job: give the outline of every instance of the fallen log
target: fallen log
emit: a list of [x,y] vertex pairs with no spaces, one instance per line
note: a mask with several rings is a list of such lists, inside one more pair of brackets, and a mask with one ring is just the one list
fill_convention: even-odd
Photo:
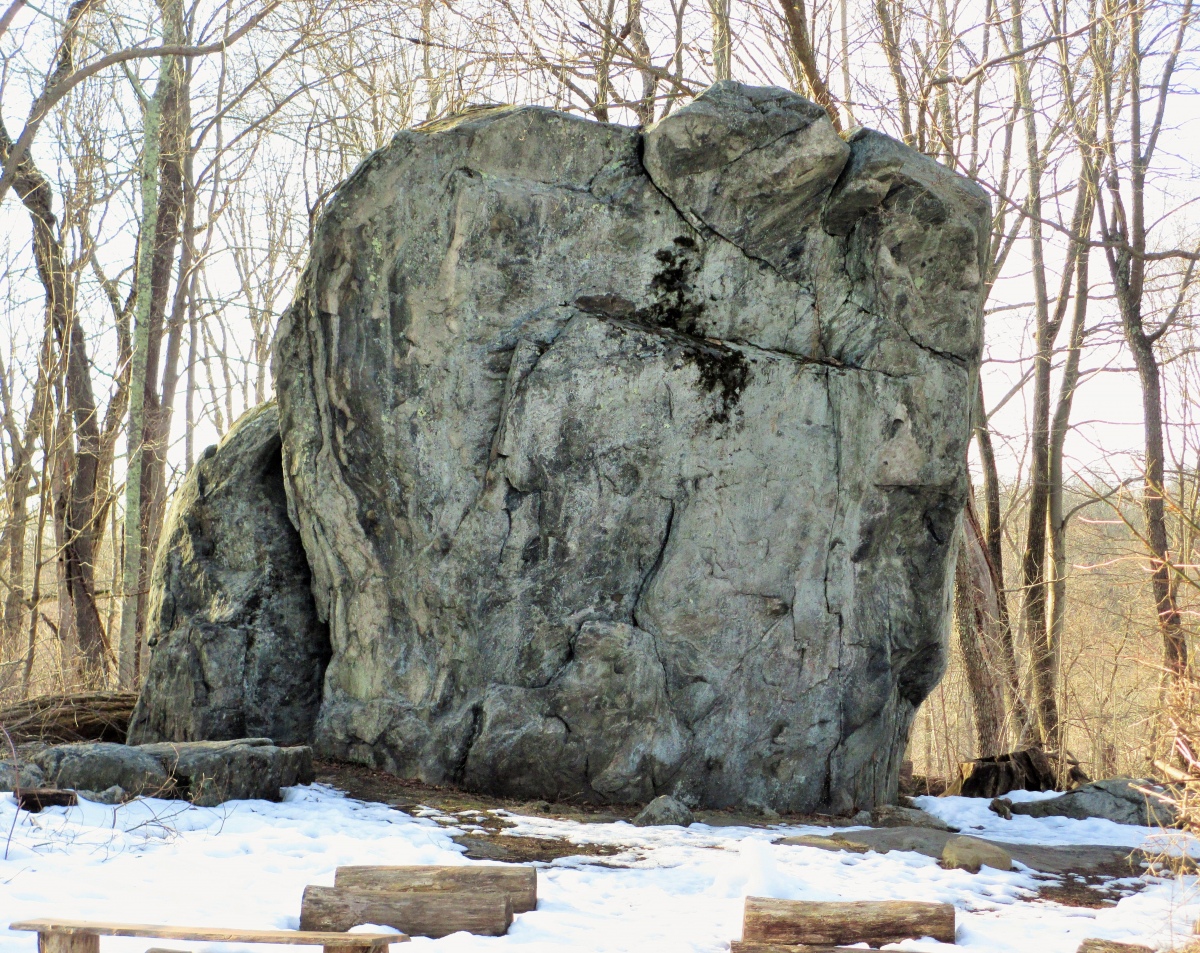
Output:
[[1152,949],[1148,946],[1097,939],[1085,939],[1078,949],[1076,953],[1155,953]]
[[94,741],[125,743],[128,725],[138,696],[136,692],[89,692],[72,694],[40,696],[20,702],[0,710],[0,723],[16,743],[39,741],[55,744]]
[[495,893],[448,893],[426,892],[394,893],[359,888],[310,886],[303,893],[300,926],[301,931],[346,931],[361,924],[374,924],[391,927],[411,936],[438,938],[461,931],[484,936],[503,936],[511,924],[513,915],[512,904],[506,895]]
[[955,907],[949,904],[896,901],[868,902],[817,902],[748,897],[744,900],[743,941],[788,945],[832,946],[865,942],[876,946],[897,941],[928,936],[945,943],[955,943]]
[[368,889],[399,893],[422,892],[496,893],[508,896],[515,914],[535,910],[537,903],[537,870],[530,866],[465,865],[460,866],[354,866],[338,867],[335,876],[335,886]]

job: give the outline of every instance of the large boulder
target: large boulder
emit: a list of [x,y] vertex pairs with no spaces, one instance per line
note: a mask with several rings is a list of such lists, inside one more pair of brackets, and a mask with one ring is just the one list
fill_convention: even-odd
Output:
[[289,520],[284,486],[277,407],[270,402],[242,416],[217,447],[208,449],[186,478],[173,501],[152,578],[147,628],[151,654],[146,680],[133,715],[128,738],[131,744],[159,741],[222,740],[264,735],[283,745],[309,742],[321,698],[321,685],[329,653],[328,627],[318,618],[310,587],[310,574],[299,536]]
[[862,130],[842,140],[818,107],[789,92],[724,82],[646,132],[536,108],[488,108],[399,134],[342,184],[319,225],[297,296],[276,334],[274,361],[287,487],[333,647],[316,734],[318,749],[404,775],[517,797],[642,803],[666,792],[703,807],[756,804],[782,811],[845,811],[891,800],[914,711],[942,675],[957,526],[966,494],[965,451],[980,351],[983,260],[990,224],[987,198],[977,187],[894,140]]

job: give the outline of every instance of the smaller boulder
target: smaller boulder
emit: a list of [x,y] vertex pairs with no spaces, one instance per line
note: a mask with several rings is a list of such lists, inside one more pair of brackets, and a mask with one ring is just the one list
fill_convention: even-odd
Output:
[[870,817],[872,826],[889,828],[896,827],[922,828],[943,831],[949,831],[954,830],[932,814],[916,808],[905,807],[893,805],[884,805],[872,810]]
[[651,826],[666,826],[675,825],[685,827],[689,826],[694,820],[693,814],[689,808],[677,799],[669,795],[661,795],[650,802],[633,820],[633,824],[640,827]]
[[1003,819],[1011,820],[1013,813],[1013,802],[1007,798],[993,798],[989,805],[989,809]]
[[103,791],[115,785],[132,795],[171,797],[173,784],[169,774],[158,760],[140,748],[107,742],[62,744],[48,748],[33,756],[34,763],[42,770],[47,784],[58,788],[88,791]]
[[984,865],[1002,871],[1012,870],[1012,859],[1006,850],[993,843],[976,838],[960,835],[949,838],[943,847],[941,857],[943,867],[947,869],[960,869],[977,874]]
[[1100,818],[1122,824],[1148,826],[1171,826],[1176,823],[1177,813],[1173,806],[1143,794],[1139,787],[1155,789],[1154,782],[1142,779],[1123,779],[1119,778],[1089,783],[1061,796],[1045,800],[1012,804],[1012,813],[1036,817],[1060,816],[1077,819]]
[[22,789],[37,788],[45,785],[45,776],[41,769],[35,764],[27,762],[16,766],[10,761],[0,763],[0,791],[13,791],[18,787]]
[[239,739],[230,741],[172,743],[166,742],[141,745],[140,750],[157,759],[171,775],[180,789],[180,796],[199,806],[214,806],[229,800],[258,799],[277,801],[281,798],[281,788],[313,781],[312,750],[306,746],[283,748],[275,746],[269,739]]

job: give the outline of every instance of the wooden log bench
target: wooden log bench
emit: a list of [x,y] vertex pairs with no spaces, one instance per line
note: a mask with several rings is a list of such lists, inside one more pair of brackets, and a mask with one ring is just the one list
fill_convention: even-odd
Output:
[[427,866],[343,866],[336,869],[334,886],[340,888],[368,889],[394,893],[499,893],[510,897],[513,914],[533,911],[537,905],[537,870],[531,866],[485,865]]
[[99,953],[99,936],[142,937],[167,940],[226,943],[252,943],[323,946],[325,953],[387,953],[388,944],[407,941],[409,936],[402,934],[357,933],[317,931],[231,929],[103,922],[79,920],[37,919],[10,923],[10,930],[37,932],[39,953]]
[[742,942],[734,948],[735,953],[758,953],[754,946],[837,948],[846,945],[866,942],[872,946],[929,936],[943,943],[955,943],[956,918],[954,905],[900,901],[864,902],[816,902],[747,897],[745,901]]
[[392,892],[376,889],[309,885],[303,892],[300,923],[301,929],[314,931],[347,930],[359,924],[374,924],[392,927],[414,936],[438,938],[461,932],[484,936],[504,936],[513,920],[513,905],[507,894],[491,892]]

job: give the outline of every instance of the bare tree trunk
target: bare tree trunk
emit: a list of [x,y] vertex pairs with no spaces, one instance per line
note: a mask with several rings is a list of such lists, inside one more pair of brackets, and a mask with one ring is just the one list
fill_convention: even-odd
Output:
[[[1100,206],[1106,258],[1121,316],[1125,340],[1133,356],[1142,391],[1145,450],[1145,470],[1142,508],[1145,522],[1145,539],[1152,565],[1152,590],[1163,647],[1163,665],[1167,682],[1178,686],[1186,680],[1189,666],[1187,645],[1176,595],[1164,503],[1165,456],[1160,367],[1154,345],[1177,317],[1195,273],[1195,259],[1190,261],[1178,289],[1176,308],[1154,330],[1145,328],[1144,304],[1148,229],[1145,208],[1146,180],[1166,111],[1166,101],[1173,88],[1172,77],[1193,17],[1193,0],[1183,2],[1169,53],[1164,58],[1153,101],[1152,118],[1148,128],[1143,128],[1142,103],[1143,87],[1142,8],[1135,0],[1125,0],[1123,13],[1127,30],[1129,106],[1128,164],[1120,164],[1113,129],[1114,116],[1107,114],[1105,152],[1109,164],[1104,176],[1110,197],[1110,213]],[[1129,209],[1121,192],[1122,177],[1128,187]],[[1111,73],[1104,80],[1115,81]]]
[[629,0],[627,27],[629,31],[630,44],[640,61],[644,62],[648,66],[639,70],[642,78],[642,96],[636,104],[636,109],[640,124],[644,127],[651,125],[655,119],[657,89],[659,80],[656,72],[648,67],[651,63],[651,51],[646,38],[642,17],[642,0]]
[[955,572],[955,623],[963,655],[972,707],[978,758],[1005,752],[1007,748],[1006,719],[1000,665],[996,657],[998,644],[999,593],[995,589],[983,536],[973,504],[969,501],[964,514],[962,541]]
[[712,52],[714,81],[728,80],[732,78],[732,36],[730,18],[730,0],[708,0],[712,24],[713,36]]
[[[61,548],[63,597],[70,602],[71,622],[87,666],[96,676],[104,673],[111,654],[96,603],[94,574],[96,541],[103,528],[96,525],[101,454],[101,437],[85,335],[75,309],[74,289],[68,271],[64,249],[57,234],[57,220],[51,208],[51,186],[28,156],[8,170],[14,143],[0,119],[0,158],[33,222],[35,264],[47,301],[47,310],[59,349],[64,355],[67,406],[74,423],[74,448],[68,448],[71,467],[69,474],[55,473],[62,479],[61,492],[53,494],[57,506],[56,523],[62,530]],[[69,8],[55,69],[45,88],[52,88],[58,78],[72,73],[79,23],[97,0],[77,0]],[[72,441],[69,435],[63,435],[67,445]]]
[[980,385],[976,394],[977,409],[975,435],[980,454],[984,479],[983,487],[986,522],[983,533],[984,549],[996,594],[997,612],[996,621],[1002,665],[1019,746],[1026,744],[1034,737],[1034,723],[1022,684],[1017,663],[1004,570],[1003,545],[999,477]]
[[840,132],[842,127],[834,97],[818,64],[803,0],[776,0],[787,25],[790,50],[803,76],[813,99],[826,110],[835,128]]
[[[139,673],[147,582],[161,507],[164,490],[166,432],[169,428],[158,392],[158,370],[167,297],[183,205],[185,155],[189,147],[187,142],[186,67],[180,57],[164,57],[155,91],[146,105],[141,195],[142,207],[137,285],[135,336],[131,376],[128,438],[129,460],[126,488],[125,541],[120,659],[120,685],[135,688]],[[184,42],[182,0],[160,0],[165,44],[178,45]],[[178,341],[169,356],[178,361]],[[174,387],[176,370],[166,372]]]

